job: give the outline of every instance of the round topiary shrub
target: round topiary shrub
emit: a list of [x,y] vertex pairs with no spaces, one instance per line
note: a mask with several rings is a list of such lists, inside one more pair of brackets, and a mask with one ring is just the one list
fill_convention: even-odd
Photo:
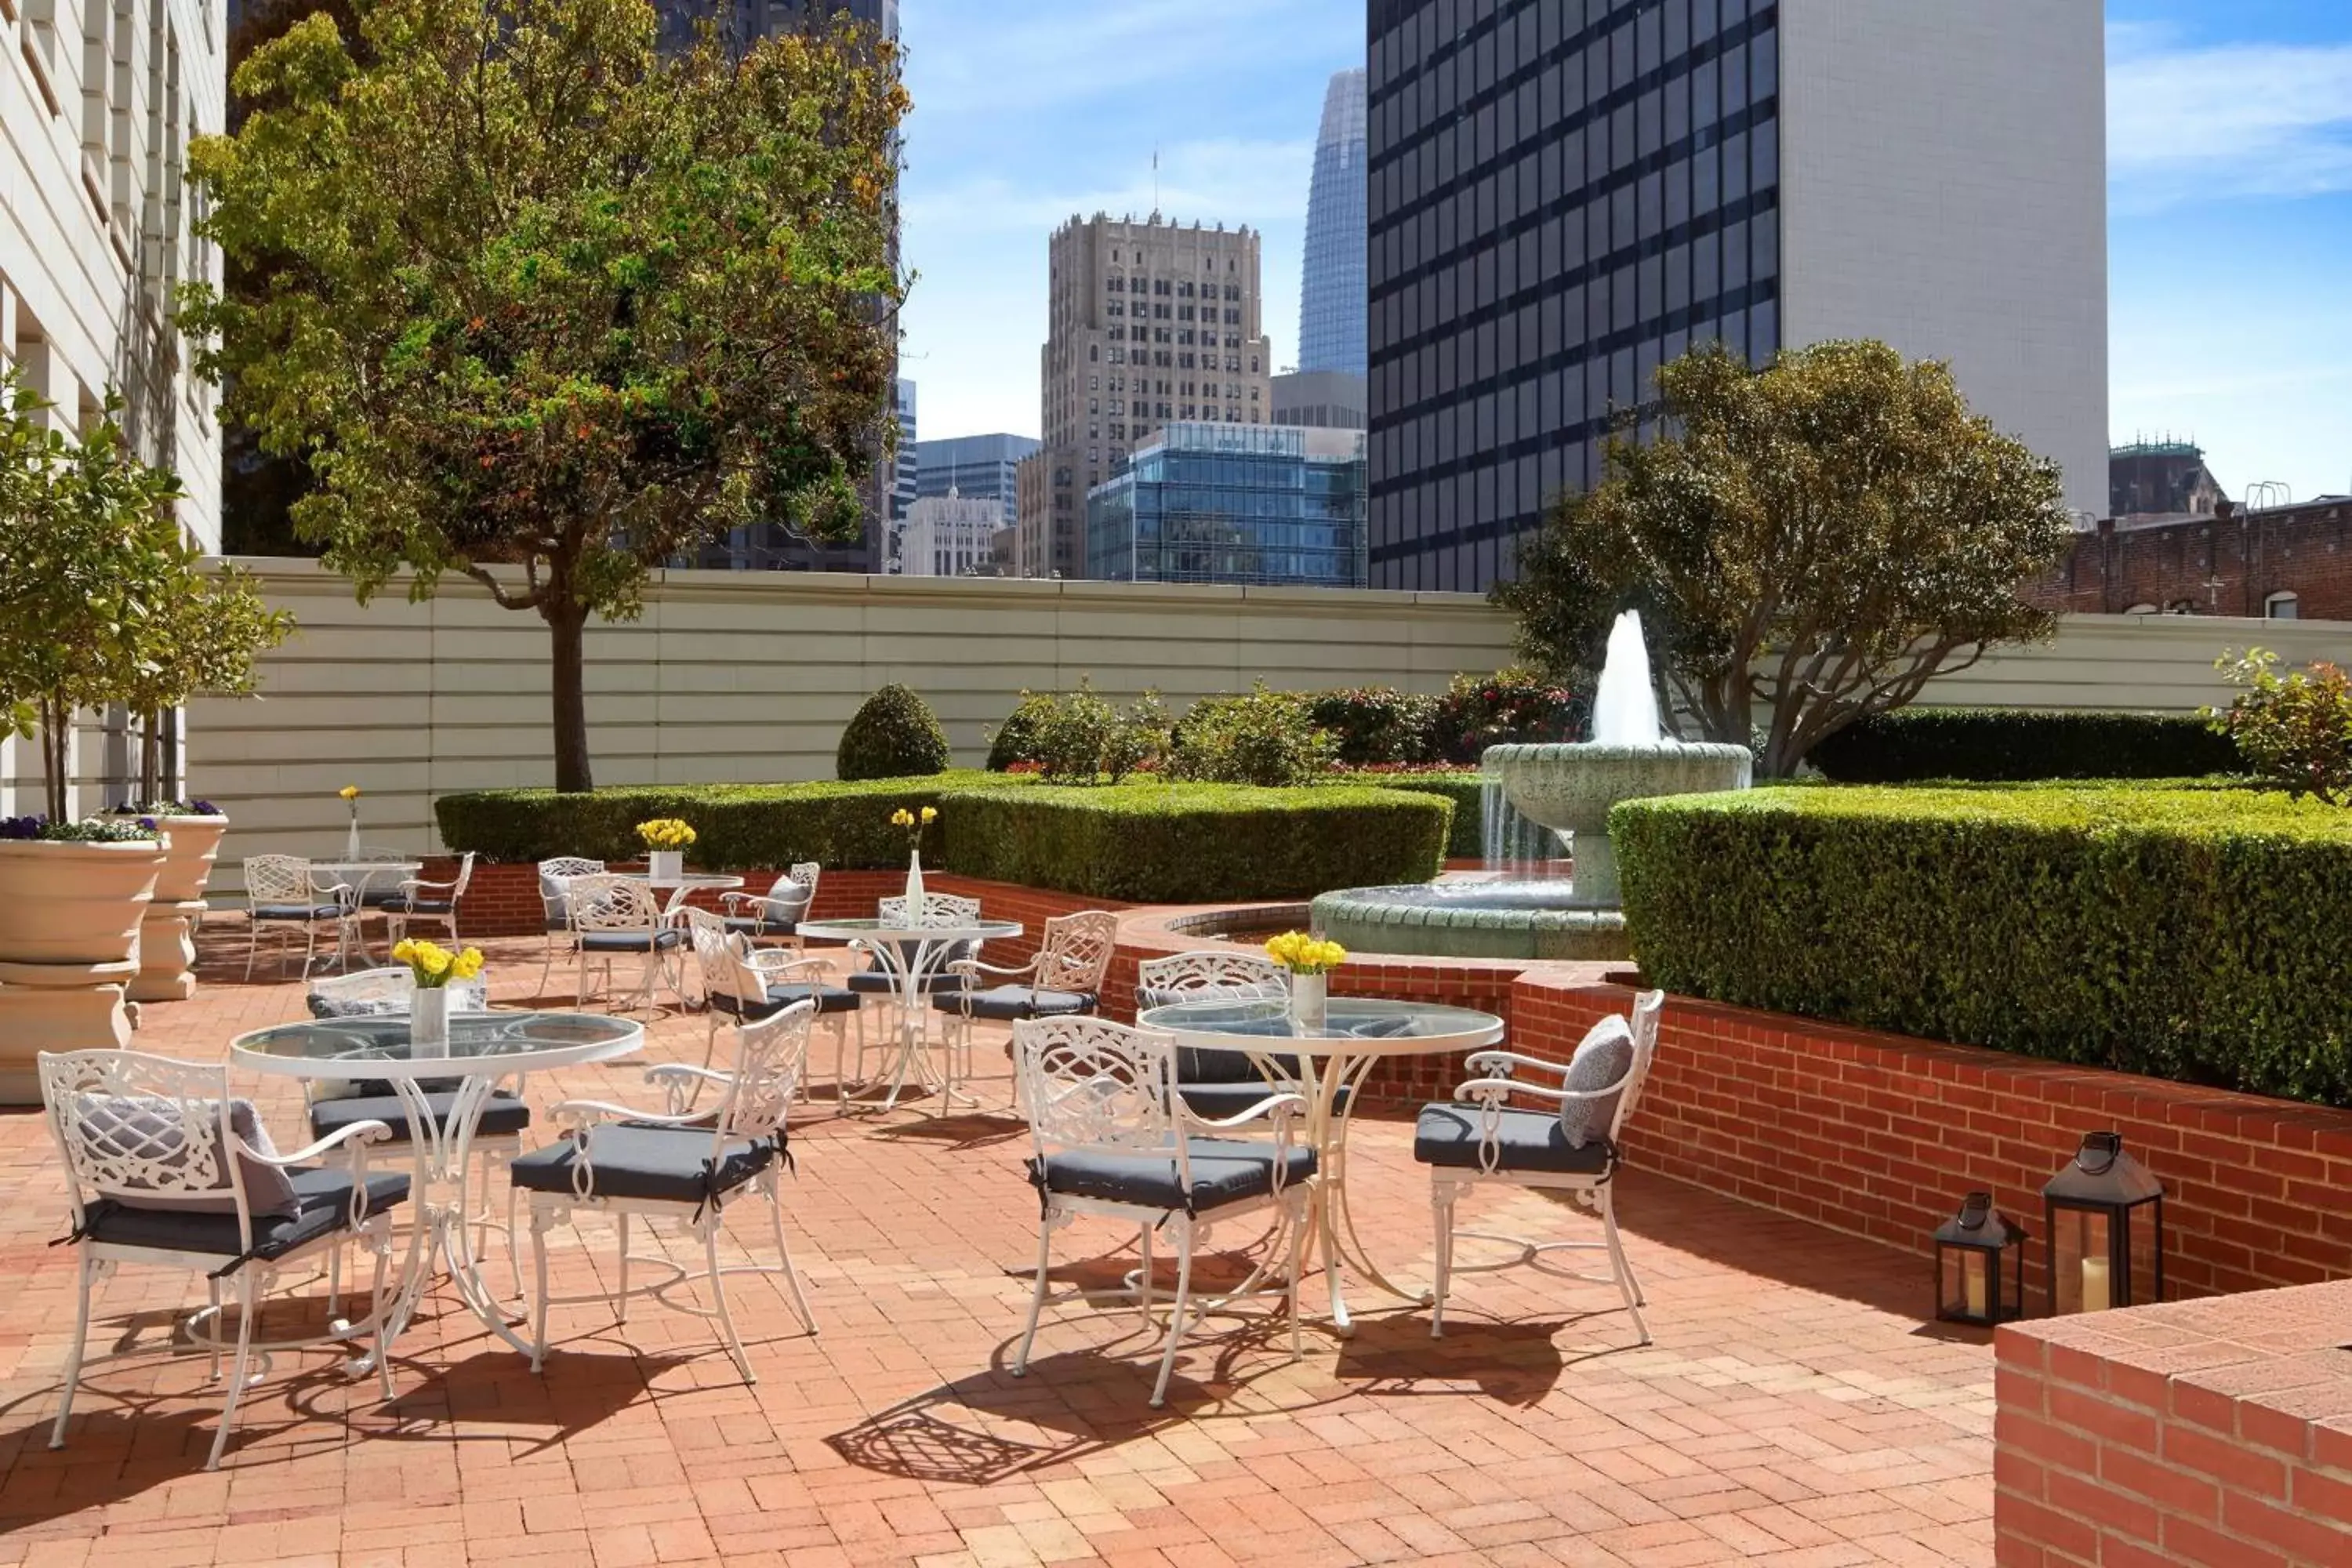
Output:
[[882,687],[865,702],[844,731],[837,752],[837,777],[845,782],[931,775],[946,771],[951,763],[950,744],[933,712],[919,696],[905,686],[894,683]]
[[1002,773],[1011,771],[1015,764],[1036,763],[1039,759],[1039,734],[1056,714],[1058,700],[1054,693],[1034,693],[1024,689],[1014,710],[991,737],[991,751],[985,765],[990,772]]

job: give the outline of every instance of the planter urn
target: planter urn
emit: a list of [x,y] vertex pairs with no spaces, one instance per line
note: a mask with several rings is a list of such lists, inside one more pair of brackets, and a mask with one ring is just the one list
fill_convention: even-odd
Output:
[[187,1000],[195,991],[194,933],[205,910],[205,886],[230,820],[220,815],[164,816],[155,819],[166,837],[166,859],[141,928],[139,971],[130,991],[131,999],[142,1002]]
[[140,967],[142,928],[168,856],[161,838],[117,844],[0,840],[0,1105],[39,1104],[35,1057],[41,1052],[125,1047],[132,1026],[124,1001]]

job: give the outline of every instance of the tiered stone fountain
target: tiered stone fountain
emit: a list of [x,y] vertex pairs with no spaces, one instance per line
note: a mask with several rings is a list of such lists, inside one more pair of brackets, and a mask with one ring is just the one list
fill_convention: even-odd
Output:
[[1353,951],[1472,957],[1621,960],[1630,957],[1616,860],[1606,833],[1609,811],[1622,800],[1748,788],[1752,779],[1752,756],[1742,745],[1682,742],[1664,738],[1638,616],[1629,610],[1613,627],[1595,707],[1594,739],[1589,742],[1496,746],[1482,758],[1491,784],[1520,816],[1571,839],[1572,878],[1502,879],[1332,891],[1314,900],[1316,929]]

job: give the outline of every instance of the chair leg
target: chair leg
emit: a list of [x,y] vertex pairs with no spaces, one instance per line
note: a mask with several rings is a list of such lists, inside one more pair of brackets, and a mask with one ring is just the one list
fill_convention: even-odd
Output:
[[1166,1348],[1150,1404],[1155,1408],[1164,1406],[1167,1388],[1184,1331],[1186,1312],[1190,1302],[1190,1275],[1194,1247],[1193,1226],[1188,1221],[1181,1221],[1178,1240],[1178,1276]]
[[256,1270],[249,1267],[238,1270],[239,1330],[221,1423],[205,1468],[216,1471],[234,1426],[236,1415],[250,1373],[251,1342],[256,1309],[255,1291]]
[[1629,1266],[1626,1261],[1613,1212],[1613,1193],[1611,1184],[1603,1184],[1599,1191],[1599,1202],[1607,1248],[1616,1280],[1626,1306],[1640,1336],[1640,1344],[1646,1346],[1654,1342],[1643,1315]]
[[1443,1313],[1450,1285],[1454,1248],[1455,1186],[1440,1178],[1433,1180],[1433,1209],[1435,1233],[1433,1281],[1431,1320],[1431,1337],[1441,1338],[1443,1333]]
[[548,983],[551,977],[552,961],[554,956],[557,933],[549,932],[547,936],[541,977],[533,993],[534,996],[541,996],[545,994]]
[[[218,1341],[218,1326],[220,1318],[221,1298],[219,1279],[208,1278],[206,1281],[211,1326],[207,1383],[219,1383],[221,1373],[221,1352]],[[331,1317],[334,1309],[331,1303]]]
[[328,1279],[329,1291],[327,1311],[331,1319],[341,1316],[341,1285],[342,1248],[339,1246],[330,1250],[328,1261]]
[[1147,1330],[1151,1326],[1154,1300],[1153,1276],[1154,1268],[1154,1227],[1148,1223],[1140,1226],[1139,1288],[1138,1293],[1141,1316]]
[[374,1351],[382,1396],[388,1404],[395,1395],[390,1370],[391,1331],[386,1310],[387,1287],[390,1278],[391,1250],[390,1217],[385,1214],[370,1222],[369,1238],[375,1257],[371,1279],[371,1320],[376,1323]]
[[500,1163],[505,1165],[508,1181],[507,1228],[506,1238],[516,1300],[524,1296],[518,1221],[519,1189],[513,1183],[511,1173],[511,1156],[500,1153]]
[[257,957],[257,952],[261,925],[257,918],[249,917],[248,961],[245,979],[249,984]]
[[720,1220],[715,1213],[707,1217],[703,1228],[707,1266],[716,1319],[723,1334],[726,1348],[747,1385],[756,1384],[757,1380],[732,1320],[726,1296],[717,1247]]
[[616,1216],[619,1240],[618,1285],[615,1322],[625,1324],[628,1321],[631,1216],[624,1211]]
[[533,1347],[530,1368],[535,1373],[542,1370],[548,1342],[549,1280],[545,1231],[551,1219],[547,1212],[535,1198],[531,1207],[530,1231],[535,1279],[533,1310]]
[[1026,1327],[1012,1369],[1013,1376],[1025,1376],[1028,1360],[1043,1306],[1047,1295],[1052,1236],[1055,1217],[1049,1212],[1041,1215],[1037,1265],[1031,1305]]
[[1291,1210],[1286,1285],[1286,1308],[1290,1321],[1292,1361],[1303,1358],[1303,1331],[1298,1302],[1298,1291],[1312,1208],[1311,1196],[1302,1195]]
[[59,1405],[48,1445],[52,1450],[63,1447],[85,1354],[85,1341],[88,1331],[93,1268],[87,1248],[83,1247],[79,1268],[77,1316],[73,1342],[69,1352]]
[[788,1247],[782,1214],[780,1182],[772,1167],[766,1178],[775,1243],[787,1282],[793,1307],[810,1334],[814,1335],[818,1331]]

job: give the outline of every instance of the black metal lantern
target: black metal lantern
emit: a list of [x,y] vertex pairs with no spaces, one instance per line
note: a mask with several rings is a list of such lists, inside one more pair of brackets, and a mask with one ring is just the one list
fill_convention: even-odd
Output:
[[[2162,1300],[2164,1288],[2163,1188],[2151,1173],[2124,1148],[2120,1133],[2103,1131],[2086,1134],[2075,1159],[2045,1184],[2046,1256],[2053,1316],[2130,1306],[2137,1300],[2135,1279],[2144,1275],[2153,1277],[2149,1300]],[[2144,1236],[2135,1236],[2135,1213],[2147,1207]]]
[[1943,1321],[1988,1327],[2023,1317],[2023,1268],[2027,1233],[1997,1210],[1989,1193],[1974,1192],[1967,1195],[1959,1213],[1938,1228],[1935,1236],[1938,1286],[1938,1317]]

